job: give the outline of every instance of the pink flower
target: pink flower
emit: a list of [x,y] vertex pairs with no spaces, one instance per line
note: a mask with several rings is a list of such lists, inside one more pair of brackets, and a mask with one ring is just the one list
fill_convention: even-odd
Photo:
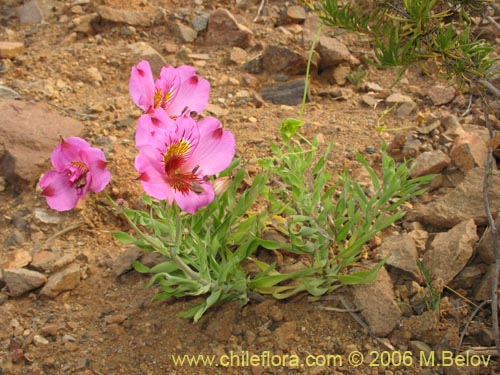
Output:
[[175,68],[170,66],[162,68],[161,72],[158,78],[154,81],[150,65],[148,61],[143,60],[137,66],[132,68],[129,84],[129,89],[133,102],[146,113],[151,114],[160,108],[164,110],[168,116],[176,117],[181,115],[187,110],[191,112],[201,113],[205,108],[208,103],[210,89],[210,85],[208,81],[197,76],[194,68],[190,66],[182,66]]
[[43,175],[40,181],[40,186],[42,190],[41,194],[46,197],[48,205],[53,209],[59,211],[64,211],[69,210],[75,207],[79,199],[83,199],[89,189],[95,192],[102,191],[109,182],[111,177],[110,173],[106,168],[106,161],[103,151],[97,148],[92,147],[83,139],[76,137],[70,137],[66,139],[62,139],[60,144],[54,150],[51,155],[51,162],[55,169],[49,171]]
[[[213,201],[215,194],[208,177],[220,172],[229,166],[235,152],[235,141],[232,132],[223,130],[218,120],[212,117],[205,118],[198,123],[187,115],[179,116],[170,126],[160,126],[154,136],[149,138],[149,143],[138,146],[139,154],[135,161],[135,167],[140,174],[139,178],[146,193],[154,198],[168,201],[169,205],[175,201],[182,210],[193,213]],[[142,137],[141,133],[137,135],[138,139]]]

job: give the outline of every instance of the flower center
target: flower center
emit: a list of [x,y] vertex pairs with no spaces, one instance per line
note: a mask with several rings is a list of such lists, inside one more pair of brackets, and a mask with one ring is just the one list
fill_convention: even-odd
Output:
[[192,191],[200,195],[204,190],[200,183],[202,180],[196,173],[198,169],[197,167],[190,171],[183,171],[182,168],[187,158],[187,156],[191,148],[191,144],[186,139],[181,139],[176,143],[174,143],[169,146],[163,157],[164,168],[166,176],[166,180],[173,189],[182,193],[183,194],[187,194]]
[[161,89],[157,89],[154,96],[154,109],[156,109],[161,108],[166,109],[168,103],[172,98],[174,94],[174,89],[170,89],[165,95]]
[[65,171],[68,177],[68,181],[80,192],[85,187],[86,183],[86,176],[89,171],[88,167],[84,163],[80,161],[73,161],[65,167],[64,171]]

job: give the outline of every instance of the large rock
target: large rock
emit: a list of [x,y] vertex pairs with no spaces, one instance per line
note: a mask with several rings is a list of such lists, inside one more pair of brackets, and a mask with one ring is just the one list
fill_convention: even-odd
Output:
[[206,42],[209,44],[220,46],[237,46],[243,48],[245,48],[251,45],[253,40],[253,32],[245,26],[237,22],[234,16],[226,9],[221,8],[211,13],[208,24]]
[[2,138],[0,138],[0,175],[4,176],[12,185],[23,181],[32,184],[36,182],[47,167],[51,153],[60,141],[60,137],[81,136],[84,128],[81,122],[72,118],[64,117],[50,110],[46,104],[21,101],[9,99],[0,99],[0,112],[2,116]]
[[[414,211],[408,214],[408,219],[428,223],[443,228],[450,228],[465,220],[472,218],[478,226],[482,225],[486,225],[487,221],[484,208],[482,188],[483,187],[484,169],[480,168],[474,168],[466,175],[464,180],[453,190],[449,193],[427,204],[417,205]],[[500,171],[493,171],[490,180],[489,198],[491,210],[495,213],[500,211],[500,183]]]
[[406,272],[410,274],[414,278],[418,280],[421,278],[417,262],[418,260],[418,253],[416,245],[412,237],[405,233],[402,234],[390,236],[384,239],[382,245],[378,248],[379,255],[382,259],[387,258],[386,264]]
[[9,270],[5,269],[3,272],[3,279],[7,287],[9,294],[13,297],[17,297],[22,295],[41,286],[47,282],[46,276],[38,272],[25,269],[21,269]]
[[427,175],[439,173],[451,163],[450,157],[440,150],[431,150],[433,151],[428,151],[421,154],[415,159],[412,166],[413,168],[409,175],[414,178]]
[[424,254],[423,261],[424,265],[429,269],[432,280],[439,279],[448,284],[465,266],[471,257],[473,252],[473,247],[478,240],[478,236],[476,232],[477,227],[473,219],[469,219],[460,223],[447,232],[438,233],[430,245],[429,250]]
[[16,57],[20,55],[24,52],[24,43],[20,42],[0,41],[0,59],[8,59]]
[[487,143],[479,136],[475,133],[467,132],[455,139],[453,146],[450,152],[450,156],[453,163],[454,164],[459,167],[466,173],[476,167],[481,167],[485,165],[487,158]]
[[270,45],[264,52],[262,57],[263,59],[263,65],[265,70],[271,73],[283,73],[293,75],[303,74],[306,72],[307,62],[307,54],[284,46]]
[[345,44],[334,38],[323,36],[319,39],[317,50],[320,56],[320,67],[323,69],[333,67],[350,60],[350,53]]
[[50,276],[47,282],[44,286],[40,292],[40,294],[48,297],[53,298],[65,291],[73,290],[79,285],[81,278],[81,270],[79,264],[74,264]]
[[376,279],[372,282],[368,284],[356,285],[352,287],[355,306],[361,310],[361,314],[370,328],[370,330],[374,335],[383,337],[388,335],[396,326],[400,322],[401,316],[401,312],[396,302],[391,279],[386,269],[382,267],[379,271]]

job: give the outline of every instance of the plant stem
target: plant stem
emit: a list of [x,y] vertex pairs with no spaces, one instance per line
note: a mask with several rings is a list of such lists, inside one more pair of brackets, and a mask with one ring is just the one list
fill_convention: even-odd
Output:
[[205,280],[201,278],[199,274],[191,269],[178,254],[178,250],[180,246],[182,239],[182,225],[181,216],[179,208],[175,202],[172,203],[172,209],[174,213],[176,224],[174,246],[170,248],[170,254],[172,258],[183,271],[187,275],[192,279],[204,285],[210,284]]
[[310,68],[312,60],[312,58],[316,45],[318,42],[321,32],[322,28],[322,24],[320,24],[314,38],[309,52],[307,65],[306,70],[305,85],[304,90],[301,107],[299,119],[303,122],[303,116],[305,111],[305,107],[310,79]]

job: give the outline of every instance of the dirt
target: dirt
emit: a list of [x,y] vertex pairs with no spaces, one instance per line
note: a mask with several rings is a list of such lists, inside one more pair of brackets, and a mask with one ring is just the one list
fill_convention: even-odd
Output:
[[[407,366],[384,363],[379,357],[384,351],[405,353],[410,347],[407,333],[411,328],[402,328],[393,336],[394,350],[389,350],[391,344],[371,337],[349,312],[327,311],[324,307],[344,308],[338,298],[342,293],[314,301],[303,295],[285,301],[253,300],[245,306],[232,303],[211,310],[196,324],[175,316],[196,302],[189,299],[152,301],[158,287],[145,288],[149,277],[131,271],[117,278],[113,272],[113,260],[127,248],[113,240],[111,231],[128,229],[126,224],[107,207],[102,196],[90,195],[71,212],[56,215],[64,219],[59,225],[46,224],[36,220],[33,213],[36,208],[48,208],[35,186],[26,186],[20,191],[8,186],[0,195],[0,243],[4,243],[15,232],[12,216],[21,215],[27,222],[26,239],[20,246],[0,248],[0,258],[7,259],[21,249],[31,252],[47,248],[61,256],[70,254],[85,272],[79,286],[52,299],[39,296],[37,290],[18,298],[9,298],[4,290],[0,296],[0,374],[128,374],[390,374],[449,373],[437,367],[420,368],[418,355],[413,355]],[[8,11],[1,15],[0,39],[23,40],[27,47],[20,57],[0,61],[4,67],[0,77],[4,84],[16,90],[25,98],[49,103],[58,113],[84,121],[87,139],[105,149],[113,179],[107,189],[114,198],[122,198],[134,206],[142,193],[133,166],[136,151],[133,144],[135,118],[140,114],[128,95],[129,69],[139,61],[126,45],[143,40],[161,53],[170,65],[195,64],[199,75],[211,81],[211,103],[228,111],[219,117],[225,128],[234,132],[237,142],[237,156],[241,156],[253,173],[257,173],[256,158],[270,154],[270,142],[278,142],[280,121],[287,117],[297,117],[301,107],[254,103],[251,93],[276,82],[272,74],[245,74],[240,65],[229,61],[230,48],[204,44],[202,32],[194,43],[181,43],[175,40],[164,24],[149,27],[135,26],[131,35],[126,34],[125,25],[101,22],[93,35],[75,34],[69,24],[76,17],[94,12],[97,5],[105,4],[121,9],[166,9],[169,15],[188,20],[190,14],[202,4],[207,12],[224,6],[255,32],[257,45],[273,42],[287,44],[289,40],[266,15],[269,9],[283,9],[284,1],[269,1],[260,20],[253,23],[260,2],[253,1],[247,10],[236,7],[235,1],[208,1],[184,2],[171,0],[103,1],[54,2],[53,15],[41,24],[23,24]],[[355,162],[355,153],[360,152],[377,167],[381,154],[368,152],[393,138],[393,132],[378,132],[375,127],[381,119],[388,128],[415,126],[418,116],[402,120],[391,114],[383,118],[384,107],[371,108],[360,103],[361,92],[348,82],[354,96],[341,101],[324,95],[332,86],[325,75],[313,74],[310,100],[305,109],[305,136],[319,136],[325,142],[335,142],[329,167],[334,173],[349,169],[355,177],[360,168]],[[171,355],[214,355],[220,358],[224,355],[240,355],[229,367],[176,365]],[[466,306],[466,314],[442,314],[438,331],[451,335],[446,350],[454,345],[472,307]],[[423,91],[434,83],[415,69],[396,88],[405,94],[417,89]],[[394,72],[376,70],[366,64],[369,74],[365,79],[389,89],[395,78]],[[340,34],[354,55],[361,59],[370,49],[363,39],[349,34]],[[188,47],[193,53],[210,55],[207,60],[193,59],[180,52],[168,53],[166,43],[176,43],[178,52]],[[314,366],[292,366],[290,360],[296,356],[304,363],[308,355],[320,356]],[[348,364],[348,354],[359,350],[366,358],[359,368]],[[467,101],[458,99],[446,109],[457,114],[467,109]],[[252,366],[243,360],[245,355],[259,355],[260,364]],[[104,79],[97,83],[86,71],[96,67]],[[419,101],[419,110],[424,113],[435,111],[428,102]],[[48,238],[68,227],[74,228],[46,244]],[[8,10],[20,5],[22,1],[6,0]],[[328,355],[340,355],[336,361],[322,362]],[[267,351],[275,363],[265,361]]]

